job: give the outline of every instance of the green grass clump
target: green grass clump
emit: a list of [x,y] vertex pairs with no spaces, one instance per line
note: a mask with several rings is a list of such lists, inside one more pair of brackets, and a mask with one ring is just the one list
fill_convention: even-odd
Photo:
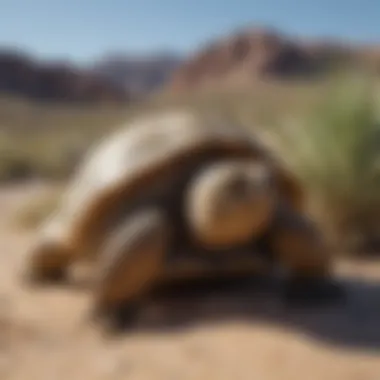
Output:
[[364,246],[375,243],[379,234],[380,218],[380,139],[379,106],[374,89],[370,83],[362,78],[351,78],[343,82],[338,82],[337,86],[332,88],[325,98],[304,122],[283,125],[275,133],[277,147],[308,190],[314,205],[325,223],[338,239],[353,247]]

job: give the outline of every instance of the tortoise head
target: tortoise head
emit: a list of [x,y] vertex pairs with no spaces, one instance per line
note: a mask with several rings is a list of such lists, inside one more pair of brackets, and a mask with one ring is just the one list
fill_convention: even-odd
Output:
[[41,233],[34,242],[26,253],[26,262],[22,276],[26,284],[40,284],[54,282],[61,282],[64,278],[66,274],[66,270],[73,258],[73,251],[69,246],[68,242],[65,238],[63,225],[60,222],[59,218],[50,218],[42,227]]
[[270,222],[273,215],[277,197],[272,172],[264,163],[248,160],[230,160],[211,164],[201,171],[194,179],[190,185],[187,193],[185,214],[191,231],[195,239],[205,246],[217,248],[244,244],[262,232]]

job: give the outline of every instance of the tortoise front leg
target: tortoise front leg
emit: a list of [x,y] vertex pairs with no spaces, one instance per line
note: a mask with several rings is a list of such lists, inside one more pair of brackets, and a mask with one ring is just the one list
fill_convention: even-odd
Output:
[[26,253],[24,266],[22,269],[21,277],[22,282],[28,285],[33,285],[63,282],[66,280],[67,270],[71,264],[75,261],[75,251],[69,238],[70,234],[68,233],[67,224],[59,214],[46,221],[42,228],[42,233]]
[[112,328],[117,328],[134,318],[143,295],[148,291],[161,271],[164,258],[167,252],[169,235],[169,225],[163,215],[156,209],[141,211],[129,217],[107,241],[100,257],[99,270],[94,291],[94,305],[93,316],[98,317]]
[[312,304],[322,302],[335,301],[344,297],[343,288],[333,278],[332,270],[333,268],[333,260],[332,253],[328,248],[323,236],[314,223],[305,216],[296,212],[291,209],[282,209],[279,213],[271,231],[268,237],[268,241],[275,258],[287,269],[291,272],[285,290],[285,296],[289,301]]

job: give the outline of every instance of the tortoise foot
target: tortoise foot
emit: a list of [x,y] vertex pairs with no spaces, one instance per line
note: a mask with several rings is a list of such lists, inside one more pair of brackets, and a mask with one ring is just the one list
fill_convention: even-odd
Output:
[[27,271],[24,273],[23,282],[29,286],[33,286],[34,287],[39,286],[52,285],[61,284],[67,282],[68,278],[67,268],[55,268],[48,271]]
[[140,309],[139,304],[135,303],[130,303],[123,305],[115,306],[106,310],[98,311],[100,310],[93,310],[90,317],[91,321],[100,325],[104,333],[108,335],[114,335],[123,331],[133,328],[136,323],[138,319]]

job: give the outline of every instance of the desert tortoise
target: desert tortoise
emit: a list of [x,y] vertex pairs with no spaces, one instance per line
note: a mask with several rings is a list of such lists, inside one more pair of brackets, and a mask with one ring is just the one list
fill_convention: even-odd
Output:
[[94,310],[105,316],[115,316],[122,306],[124,311],[127,305],[134,305],[157,281],[173,278],[195,277],[200,275],[215,276],[232,273],[253,273],[257,270],[255,248],[261,244],[262,254],[284,264],[292,274],[290,283],[294,285],[291,289],[305,289],[331,297],[338,288],[330,280],[331,258],[315,226],[308,220],[304,211],[304,195],[301,187],[286,169],[250,134],[234,125],[184,111],[168,112],[138,119],[102,142],[87,158],[77,172],[57,211],[45,224],[28,256],[27,271],[28,278],[38,281],[60,274],[77,261],[85,258],[94,261],[97,274],[94,289]]

